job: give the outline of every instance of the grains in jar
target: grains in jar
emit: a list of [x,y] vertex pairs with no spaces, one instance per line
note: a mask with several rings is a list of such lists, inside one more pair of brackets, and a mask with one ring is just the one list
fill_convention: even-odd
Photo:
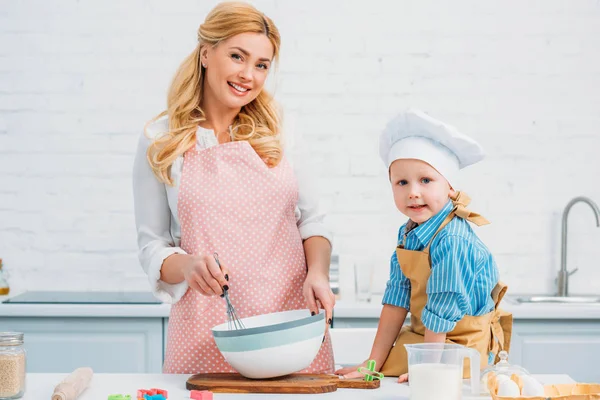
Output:
[[23,333],[13,332],[0,332],[0,400],[18,399],[22,397],[25,391],[26,363],[26,353],[23,346]]

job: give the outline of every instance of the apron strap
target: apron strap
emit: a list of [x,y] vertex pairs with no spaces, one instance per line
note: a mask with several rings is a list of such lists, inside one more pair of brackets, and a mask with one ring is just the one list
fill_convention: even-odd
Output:
[[470,204],[471,200],[469,196],[466,193],[458,191],[454,197],[451,198],[455,207],[453,211],[456,215],[473,223],[479,226],[486,225],[490,223],[487,219],[479,214],[469,210],[466,207]]
[[451,198],[454,208],[442,223],[430,240],[423,252],[428,253],[431,244],[438,233],[452,220],[455,215],[474,223],[479,226],[491,223],[485,218],[477,213],[470,211],[466,207],[471,201],[470,197],[466,193],[458,191],[455,196]]
[[502,282],[499,281],[492,291],[492,297],[494,301],[495,305],[496,310],[497,309],[507,290],[507,285]]

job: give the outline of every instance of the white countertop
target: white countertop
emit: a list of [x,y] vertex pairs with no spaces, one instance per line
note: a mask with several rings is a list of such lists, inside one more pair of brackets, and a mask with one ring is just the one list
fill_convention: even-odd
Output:
[[[171,305],[167,304],[10,304],[0,303],[0,317],[117,317],[136,317],[165,318],[169,316]],[[513,313],[515,319],[600,319],[600,304],[518,304],[508,296],[502,303],[502,308]],[[369,303],[344,300],[338,300],[334,309],[334,318],[378,318],[382,308],[380,300],[375,300]],[[9,296],[0,296],[0,302],[17,294],[13,293]]]
[[57,304],[49,303],[43,304],[1,303],[7,299],[22,293],[11,293],[7,296],[0,296],[0,317],[101,317],[110,318],[135,317],[142,318],[146,317],[153,318],[165,318],[169,316],[171,305],[162,303],[163,304]]
[[141,318],[145,317],[156,318],[165,318],[169,316],[171,306],[168,304],[0,304],[0,317],[100,317],[111,318],[134,317]]
[[[512,313],[514,319],[592,319],[596,319],[600,320],[600,304],[582,304],[520,303],[516,302],[513,296],[508,296],[501,302],[501,308]],[[337,301],[334,311],[334,316],[338,318],[378,318],[381,312],[382,306],[380,299],[369,303],[365,302],[345,301],[341,300]]]
[[[133,399],[138,389],[160,388],[168,391],[168,400],[178,400],[189,399],[189,392],[185,388],[185,383],[190,375],[144,374],[94,374],[89,388],[80,396],[77,400],[96,400],[107,399],[109,394],[118,394],[131,395]],[[384,378],[380,388],[371,390],[339,389],[335,392],[323,394],[290,395],[278,394],[236,394],[214,393],[214,400],[249,398],[258,399],[361,399],[403,399],[408,400],[409,388],[408,384],[398,384],[395,378]],[[23,400],[37,400],[50,398],[54,388],[68,374],[38,374],[32,373],[27,376],[27,389]],[[567,375],[533,375],[543,384],[571,383],[575,382]],[[463,400],[490,399],[490,396],[469,396],[466,385]]]

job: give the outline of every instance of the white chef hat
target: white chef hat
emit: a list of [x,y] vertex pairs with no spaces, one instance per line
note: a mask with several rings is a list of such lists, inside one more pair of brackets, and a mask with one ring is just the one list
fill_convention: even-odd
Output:
[[397,159],[417,159],[428,163],[447,179],[451,186],[455,182],[458,170],[482,160],[485,155],[481,146],[471,138],[460,132],[454,127],[433,118],[418,109],[408,109],[398,115],[390,121],[380,136],[380,155],[387,168]]

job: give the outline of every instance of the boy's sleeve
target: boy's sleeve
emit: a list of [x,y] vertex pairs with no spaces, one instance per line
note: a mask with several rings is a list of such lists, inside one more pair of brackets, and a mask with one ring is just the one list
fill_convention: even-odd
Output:
[[404,308],[410,311],[410,296],[411,292],[410,287],[410,282],[402,272],[399,265],[395,250],[390,261],[390,278],[387,283],[382,302],[382,304],[388,304]]
[[476,262],[476,254],[465,238],[458,236],[447,236],[442,238],[431,254],[431,274],[426,289],[428,300],[422,314],[422,321],[426,328],[436,333],[451,332],[455,327],[456,323],[464,317],[468,309],[467,295],[474,282],[473,275]]

